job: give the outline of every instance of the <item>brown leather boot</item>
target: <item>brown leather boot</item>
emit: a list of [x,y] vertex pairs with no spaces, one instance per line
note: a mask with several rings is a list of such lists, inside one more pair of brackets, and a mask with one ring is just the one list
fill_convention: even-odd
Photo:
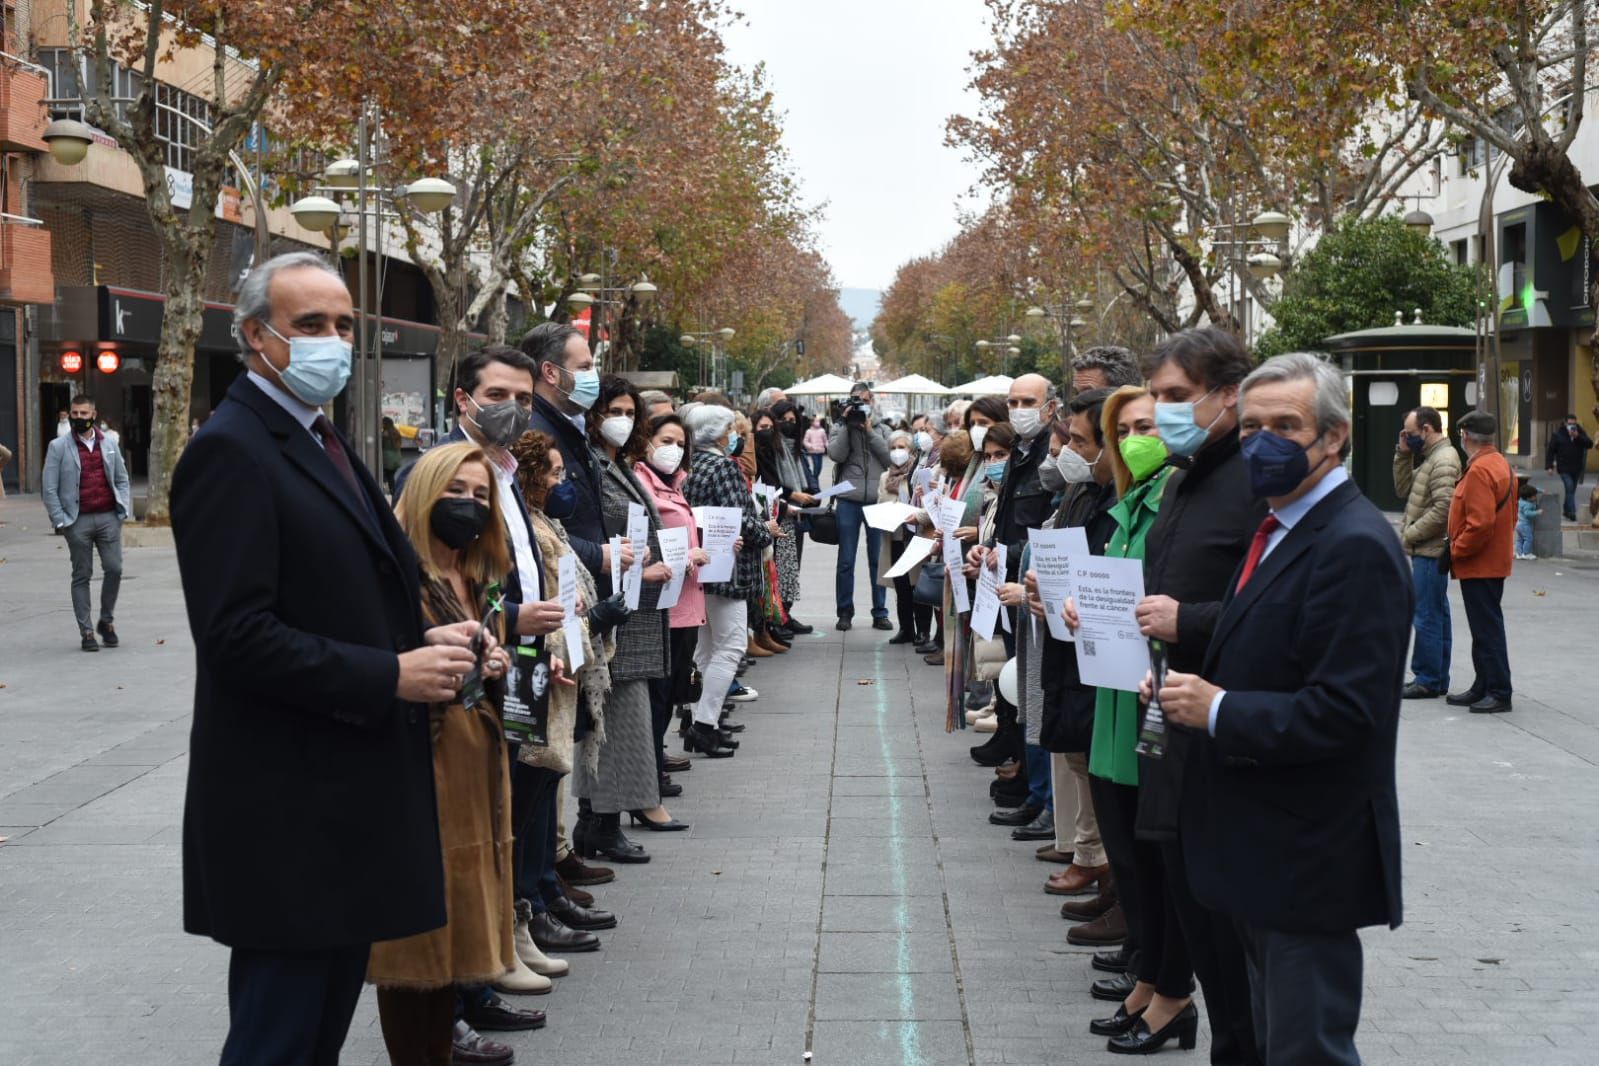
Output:
[[1044,890],[1048,894],[1067,896],[1081,896],[1095,892],[1100,879],[1108,874],[1108,864],[1091,867],[1084,867],[1074,863],[1048,877]]
[[762,629],[756,638],[756,643],[773,655],[785,654],[789,649],[770,635],[766,630]]
[[1064,919],[1082,922],[1092,921],[1110,911],[1117,902],[1117,894],[1111,876],[1107,873],[1099,882],[1100,888],[1098,894],[1089,899],[1068,901],[1061,906],[1061,915]]
[[774,653],[759,644],[756,638],[752,636],[749,640],[745,654],[753,658],[771,657]]
[[1086,924],[1075,926],[1068,930],[1066,939],[1069,944],[1096,947],[1121,943],[1126,937],[1127,929],[1123,912],[1119,905],[1113,906],[1101,916]]

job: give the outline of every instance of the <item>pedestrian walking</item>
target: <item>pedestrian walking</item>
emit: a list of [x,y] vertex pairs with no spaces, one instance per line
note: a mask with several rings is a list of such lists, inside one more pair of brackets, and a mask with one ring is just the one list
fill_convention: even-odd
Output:
[[1411,661],[1412,679],[1402,692],[1405,699],[1433,699],[1448,692],[1452,647],[1452,626],[1448,595],[1448,576],[1437,563],[1444,550],[1450,507],[1461,472],[1460,457],[1443,430],[1442,415],[1434,408],[1421,406],[1407,414],[1393,460],[1394,491],[1406,501],[1399,531],[1403,549],[1409,555],[1415,596],[1414,639]]
[[1448,555],[1451,572],[1458,578],[1472,641],[1473,682],[1470,687],[1445,697],[1448,704],[1468,707],[1472,713],[1500,713],[1512,710],[1512,683],[1501,602],[1505,578],[1511,573],[1514,544],[1516,478],[1496,444],[1498,428],[1495,417],[1486,411],[1472,411],[1457,420],[1462,448],[1469,457],[1451,504],[1448,527]]
[[174,472],[171,499],[176,552],[196,654],[195,701],[183,826],[184,928],[232,948],[228,981],[230,1027],[220,1060],[228,1066],[288,1063],[335,1065],[367,970],[370,944],[439,929],[447,920],[428,705],[454,702],[477,659],[468,647],[478,622],[423,629],[419,561],[373,478],[321,410],[348,382],[355,315],[343,276],[313,253],[291,253],[252,269],[239,294],[234,322],[246,371],[185,450]]
[[818,416],[812,416],[803,436],[802,449],[806,460],[809,479],[808,488],[812,493],[819,491],[820,477],[827,448],[828,432],[823,426],[823,419]]
[[[93,652],[120,644],[113,622],[123,570],[122,525],[132,514],[131,487],[127,467],[118,443],[96,425],[96,406],[88,395],[79,395],[70,402],[70,433],[54,438],[47,447],[42,479],[42,497],[54,531],[67,540],[71,565],[71,600],[83,651]],[[94,554],[98,553],[101,567],[101,595],[98,622],[90,613]]]
[[1206,740],[1188,765],[1180,837],[1195,898],[1206,907],[1233,917],[1243,941],[1259,1058],[1268,1064],[1359,1064],[1355,1043],[1363,989],[1360,927],[1401,921],[1399,820],[1395,784],[1395,749],[1412,597],[1408,568],[1386,517],[1361,495],[1342,464],[1349,450],[1350,422],[1346,382],[1334,366],[1313,355],[1289,354],[1270,359],[1244,379],[1239,392],[1241,448],[1253,493],[1271,506],[1226,597],[1199,674],[1170,670],[1158,695],[1169,726],[1187,728]]
[[395,489],[395,477],[399,470],[402,462],[401,435],[391,416],[383,416],[380,433],[381,440],[383,479],[392,500],[397,496]]
[[1568,414],[1561,425],[1557,426],[1552,433],[1547,449],[1546,472],[1558,474],[1564,487],[1563,514],[1567,522],[1576,522],[1576,489],[1583,482],[1588,450],[1593,448],[1593,443],[1574,414]]
[[[463,690],[449,699],[431,702],[426,711],[432,739],[432,765],[439,840],[442,847],[446,925],[428,932],[373,944],[366,979],[377,987],[379,1022],[392,1065],[434,1066],[451,1061],[458,1034],[457,987],[482,988],[519,968],[514,946],[512,803],[505,734],[501,716],[510,659],[501,646],[477,657],[478,691]],[[494,611],[500,580],[512,563],[495,470],[483,449],[465,441],[432,449],[418,461],[395,514],[420,562],[423,625],[459,625],[494,616],[496,636],[503,636],[504,613]],[[555,684],[568,683],[556,667]],[[536,1024],[544,1022],[543,1012],[532,1012]]]
[[1542,513],[1542,509],[1537,505],[1538,490],[1532,483],[1526,482],[1520,487],[1515,534],[1515,559],[1532,561],[1538,558],[1532,553],[1533,535],[1533,519]]
[[873,423],[872,393],[865,384],[854,385],[840,417],[830,433],[826,455],[835,462],[833,485],[850,484],[852,489],[836,497],[835,513],[839,538],[835,590],[837,621],[835,629],[849,631],[853,621],[856,556],[864,527],[873,629],[892,630],[886,607],[886,590],[877,583],[881,546],[881,531],[866,525],[863,507],[876,501],[876,488],[884,470],[890,465],[889,448],[885,437]]

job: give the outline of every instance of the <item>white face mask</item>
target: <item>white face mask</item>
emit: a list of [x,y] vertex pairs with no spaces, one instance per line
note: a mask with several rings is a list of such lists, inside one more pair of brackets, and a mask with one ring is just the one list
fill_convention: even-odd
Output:
[[650,465],[658,472],[664,475],[671,475],[679,470],[684,454],[684,448],[675,444],[665,444],[654,448],[649,457]]
[[1057,463],[1060,473],[1068,484],[1082,483],[1092,480],[1099,458],[1091,463],[1069,447],[1063,447],[1058,457]]
[[988,427],[980,425],[974,425],[969,432],[974,450],[980,452],[984,440],[988,431]]
[[605,419],[600,426],[600,435],[610,444],[619,448],[626,444],[632,434],[634,425],[634,418],[622,416],[613,416]]
[[901,448],[895,448],[890,451],[890,457],[891,463],[895,466],[900,466],[905,464],[911,459],[911,454],[907,449]]
[[1043,425],[1041,411],[1037,408],[1018,407],[1010,411],[1010,423],[1020,437],[1025,440],[1031,440],[1037,436]]

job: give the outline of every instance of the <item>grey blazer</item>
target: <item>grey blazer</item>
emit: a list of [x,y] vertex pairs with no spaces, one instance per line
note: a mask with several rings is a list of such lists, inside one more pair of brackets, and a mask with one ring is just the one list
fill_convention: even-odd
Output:
[[[670,674],[669,633],[669,612],[656,607],[663,586],[645,583],[641,590],[639,608],[615,631],[616,652],[609,666],[613,682],[661,678]],[[606,535],[626,535],[629,502],[643,504],[649,521],[649,545],[653,558],[660,559],[658,533],[662,524],[653,496],[643,489],[629,465],[612,463],[597,452],[602,470],[602,513]]]
[[[72,525],[79,516],[81,466],[74,434],[54,438],[48,445],[43,474],[42,495],[52,525],[58,529]],[[106,472],[116,501],[116,513],[119,520],[125,521],[132,515],[131,486],[126,464],[118,443],[102,435],[97,444],[101,449]]]

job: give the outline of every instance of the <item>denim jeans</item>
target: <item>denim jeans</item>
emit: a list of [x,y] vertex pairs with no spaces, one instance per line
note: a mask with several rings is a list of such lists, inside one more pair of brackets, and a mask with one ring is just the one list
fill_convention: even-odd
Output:
[[824,453],[805,453],[805,459],[809,474],[808,487],[813,494],[818,490],[824,457]]
[[1027,743],[1025,747],[1025,766],[1029,788],[1028,805],[1048,810],[1053,808],[1053,796],[1050,753],[1037,744]]
[[1504,583],[1503,578],[1476,578],[1460,580],[1461,594],[1472,638],[1472,657],[1475,674],[1472,691],[1486,697],[1508,700],[1513,696],[1507,643],[1501,603]]
[[886,589],[877,583],[882,534],[880,530],[866,526],[862,503],[850,500],[838,500],[835,511],[839,535],[836,583],[836,607],[839,616],[854,616],[855,562],[862,529],[866,531],[866,550],[871,588],[872,614],[874,618],[887,618]]
[[1531,522],[1518,520],[1515,529],[1515,543],[1514,554],[1519,557],[1531,553],[1533,541],[1533,526]]
[[1411,664],[1414,683],[1439,692],[1447,691],[1452,651],[1452,629],[1448,593],[1449,578],[1439,571],[1437,558],[1414,555],[1412,559],[1413,584],[1416,595],[1413,620],[1415,634]]
[[1578,476],[1574,474],[1560,473],[1560,477],[1564,487],[1563,513],[1567,520],[1574,521],[1576,512],[1576,492],[1578,481]]
[[563,896],[555,872],[555,849],[556,793],[562,774],[552,769],[529,766],[512,758],[512,814],[514,831],[513,872],[515,898],[528,900],[534,912],[544,913],[547,904]]

